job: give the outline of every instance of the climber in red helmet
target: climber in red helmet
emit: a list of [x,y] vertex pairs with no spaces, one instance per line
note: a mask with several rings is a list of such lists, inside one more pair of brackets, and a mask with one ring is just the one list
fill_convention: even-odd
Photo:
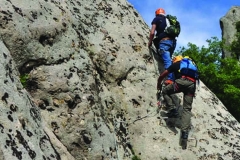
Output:
[[[152,25],[149,37],[148,47],[151,47],[153,40],[156,49],[158,50],[158,54],[162,57],[164,65],[165,70],[166,69],[172,64],[171,57],[175,49],[176,45],[176,41],[175,37],[171,37],[165,32],[164,31],[167,25],[167,19],[166,21],[165,10],[162,8],[160,8],[155,11],[155,17],[152,21]],[[173,83],[174,79],[172,74],[169,74],[167,77],[166,81],[164,82],[166,86],[167,85]],[[156,37],[154,40],[155,33],[156,31]]]

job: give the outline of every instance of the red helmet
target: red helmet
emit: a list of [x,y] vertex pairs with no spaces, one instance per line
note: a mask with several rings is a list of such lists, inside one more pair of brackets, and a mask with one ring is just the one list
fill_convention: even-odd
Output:
[[155,15],[159,15],[160,14],[165,15],[165,10],[161,8],[160,8],[155,11]]

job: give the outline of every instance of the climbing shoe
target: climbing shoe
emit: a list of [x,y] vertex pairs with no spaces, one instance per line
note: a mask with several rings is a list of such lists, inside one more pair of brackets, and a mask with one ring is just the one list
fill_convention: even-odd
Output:
[[179,116],[179,114],[177,110],[175,109],[170,110],[167,114],[168,118],[178,118]]

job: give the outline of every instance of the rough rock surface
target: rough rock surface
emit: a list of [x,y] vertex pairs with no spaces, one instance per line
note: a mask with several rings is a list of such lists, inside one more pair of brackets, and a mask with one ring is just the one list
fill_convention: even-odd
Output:
[[[149,28],[133,7],[125,0],[115,0],[111,1],[97,0],[40,0],[36,1],[28,0],[0,0],[0,59],[1,71],[0,129],[1,133],[0,140],[0,159],[30,159],[103,160],[131,160],[134,155],[144,160],[177,159],[181,160],[198,159],[240,159],[239,133],[240,125],[227,110],[214,94],[201,82],[193,106],[192,128],[190,134],[191,139],[187,150],[182,150],[179,145],[179,120],[174,127],[169,121],[165,122],[157,111],[156,102],[156,81],[157,77],[152,60],[147,48]],[[23,77],[28,77],[25,85]],[[182,98],[181,93],[178,98]]]
[[[222,39],[225,41],[225,45],[229,45],[236,39],[235,35],[237,31],[236,28],[236,22],[239,22],[240,20],[240,6],[232,6],[230,10],[229,10],[225,16],[220,19],[220,24],[222,32]],[[226,49],[224,49],[223,53],[223,57],[231,57],[231,52],[230,52]]]

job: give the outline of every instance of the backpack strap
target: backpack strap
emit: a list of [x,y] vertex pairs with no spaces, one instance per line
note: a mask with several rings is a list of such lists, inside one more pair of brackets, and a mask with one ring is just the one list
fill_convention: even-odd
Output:
[[166,19],[166,26],[165,31],[166,29],[166,28],[170,26],[170,22],[167,16]]

